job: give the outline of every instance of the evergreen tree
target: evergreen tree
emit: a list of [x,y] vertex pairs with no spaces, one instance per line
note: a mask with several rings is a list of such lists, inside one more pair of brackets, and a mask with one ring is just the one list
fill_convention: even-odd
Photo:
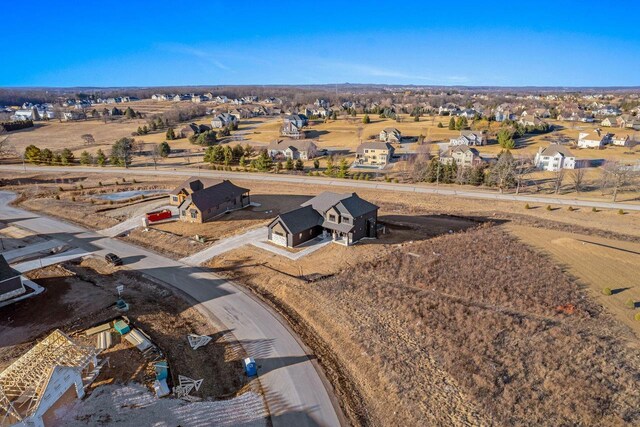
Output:
[[224,163],[227,167],[228,166],[233,162],[233,152],[232,148],[228,145],[226,145],[223,150],[224,158]]
[[334,176],[335,172],[335,169],[333,160],[330,156],[327,160],[327,164],[326,169],[324,173],[328,176]]
[[40,153],[39,162],[45,164],[50,165],[54,160],[54,155],[53,153],[50,149],[46,148],[40,151]]
[[294,164],[292,158],[287,158],[285,165],[286,170],[290,171],[293,170],[294,166]]
[[366,114],[363,116],[362,123],[365,124],[369,124],[371,122],[370,118],[368,114]]
[[112,147],[111,153],[110,160],[113,165],[119,166],[123,166],[126,168],[131,164],[134,145],[135,142],[133,138],[124,137],[117,140]]
[[513,132],[508,127],[504,127],[499,130],[497,136],[498,144],[503,148],[507,150],[515,148],[515,142],[513,136]]
[[64,148],[60,154],[60,158],[62,166],[63,165],[68,165],[74,162],[74,156],[72,152],[68,148]]
[[299,171],[303,171],[304,169],[304,163],[301,159],[297,159],[295,163],[295,169]]
[[273,161],[269,155],[266,150],[262,150],[255,162],[255,166],[257,170],[264,171],[270,171],[273,166]]
[[98,164],[100,166],[104,166],[106,163],[106,157],[104,153],[101,149],[98,149],[96,153],[96,164]]
[[93,159],[90,153],[86,151],[83,151],[80,156],[80,157],[79,161],[81,165],[89,165],[93,163]]
[[165,141],[164,141],[159,145],[158,152],[160,156],[160,157],[167,158],[171,151],[169,144]]
[[444,127],[442,123],[440,121],[437,126],[439,128],[443,128]]
[[245,168],[246,166],[246,160],[244,155],[242,155],[239,160],[239,165],[241,168]]
[[24,157],[25,161],[29,162],[30,163],[38,163],[40,160],[41,154],[41,150],[37,147],[34,145],[29,145],[25,150]]
[[320,163],[319,159],[314,159],[313,165],[316,170],[319,169],[320,165]]
[[339,168],[337,176],[340,178],[347,178],[348,176],[348,163],[345,157],[340,160]]
[[166,135],[166,139],[168,140],[172,140],[176,139],[176,137],[174,129],[171,127],[167,130]]
[[132,119],[136,117],[136,113],[135,112],[131,107],[127,107],[124,114],[127,119]]
[[456,122],[454,117],[451,117],[449,122],[448,129],[451,130],[455,130],[456,126]]

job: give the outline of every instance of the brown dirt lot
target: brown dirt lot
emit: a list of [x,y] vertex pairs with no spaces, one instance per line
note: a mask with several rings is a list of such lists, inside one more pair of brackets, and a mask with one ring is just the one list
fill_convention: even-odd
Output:
[[[112,307],[117,298],[116,284],[125,284],[124,298],[130,305],[130,310],[126,314],[133,324],[148,334],[168,359],[172,378],[177,381],[177,374],[205,379],[198,395],[202,397],[227,398],[243,392],[248,386],[242,370],[241,359],[244,355],[229,333],[211,324],[183,298],[160,286],[141,278],[132,272],[115,270],[100,260],[89,258],[84,261],[49,267],[30,274],[31,278],[47,290],[41,295],[1,308],[0,316],[8,321],[0,325],[2,344],[0,351],[0,368],[4,368],[31,347],[39,339],[58,328],[86,343],[95,345],[95,337],[84,338],[83,331],[88,328],[106,322],[119,315]],[[135,381],[145,383],[148,387],[153,377],[152,365],[134,348],[126,341],[116,341],[117,345],[102,353],[100,357],[110,357],[110,367],[106,367],[95,382],[94,387],[105,383]],[[189,347],[186,337],[187,333],[208,334],[215,339],[205,347],[194,351]]]

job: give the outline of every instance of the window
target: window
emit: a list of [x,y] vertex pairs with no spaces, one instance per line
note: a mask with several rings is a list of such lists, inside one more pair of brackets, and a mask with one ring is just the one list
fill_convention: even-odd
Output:
[[329,221],[334,222],[336,222],[336,216],[333,214],[329,214]]
[[191,218],[196,219],[198,215],[198,212],[195,210],[190,210],[190,212]]
[[186,216],[186,210],[182,210],[181,212],[181,216],[184,216],[182,217]]
[[349,224],[350,222],[350,218],[346,217],[343,217],[342,220],[343,223]]
[[172,197],[173,201],[178,201],[178,196],[174,196]]

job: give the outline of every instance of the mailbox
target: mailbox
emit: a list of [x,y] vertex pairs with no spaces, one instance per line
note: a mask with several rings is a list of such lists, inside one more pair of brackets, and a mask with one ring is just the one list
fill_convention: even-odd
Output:
[[257,374],[257,367],[256,363],[254,359],[250,357],[244,359],[243,363],[245,368],[245,371],[248,377],[256,376]]

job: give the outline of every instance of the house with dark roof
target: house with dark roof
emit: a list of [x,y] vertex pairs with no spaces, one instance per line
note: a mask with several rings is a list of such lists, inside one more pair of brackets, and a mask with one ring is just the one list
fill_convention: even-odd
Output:
[[481,164],[483,160],[477,150],[467,145],[457,145],[448,149],[446,153],[440,157],[439,161],[443,164],[451,164],[455,162],[459,168],[472,167]]
[[294,247],[319,236],[331,237],[334,242],[343,244],[348,246],[364,238],[377,238],[377,220],[378,206],[360,198],[356,193],[342,194],[331,192],[325,192],[302,204],[300,208],[281,214],[268,225],[268,239],[273,243],[287,247]]
[[23,294],[27,291],[26,290],[22,282],[20,273],[11,267],[6,260],[3,255],[0,255],[0,302]]
[[227,212],[244,208],[250,205],[250,199],[249,190],[245,188],[239,187],[227,180],[211,180],[192,177],[186,181],[170,193],[170,203],[174,205],[178,204],[179,217],[181,221],[189,222],[204,223]]

